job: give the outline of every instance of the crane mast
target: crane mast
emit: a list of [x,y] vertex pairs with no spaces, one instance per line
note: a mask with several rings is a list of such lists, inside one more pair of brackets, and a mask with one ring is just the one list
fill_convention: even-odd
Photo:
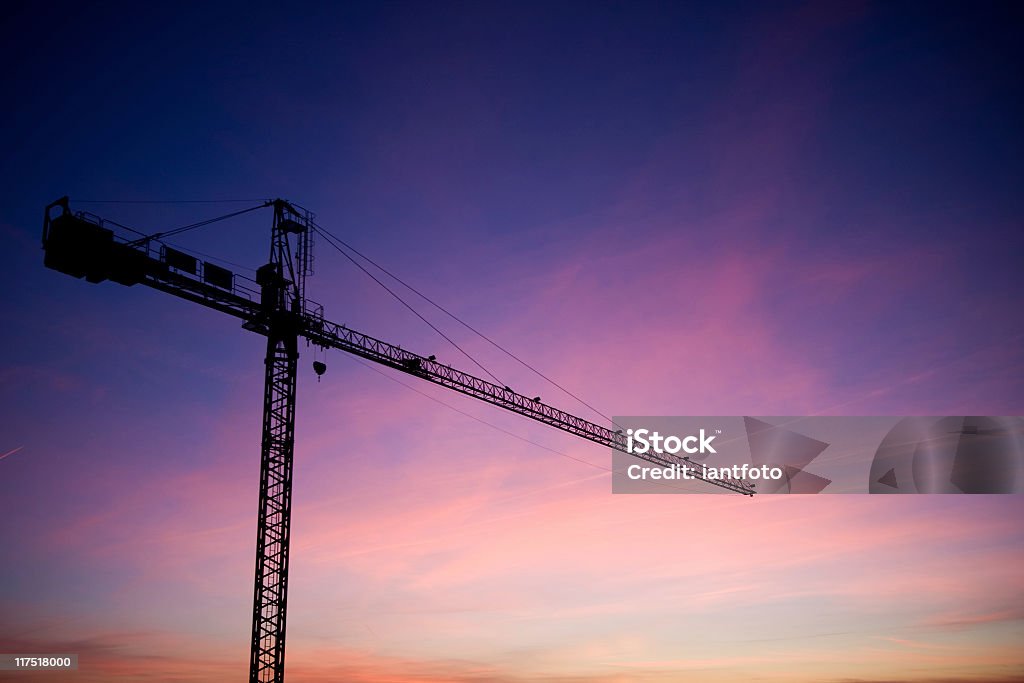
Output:
[[[107,280],[128,286],[142,284],[241,319],[243,328],[267,336],[261,452],[261,467],[249,683],[284,683],[284,670],[298,351],[299,337],[321,347],[338,349],[472,397],[615,450],[628,453],[625,435],[442,363],[433,356],[425,357],[324,319],[323,309],[305,296],[305,278],[312,273],[314,222],[311,213],[285,200],[275,199],[255,208],[274,208],[269,262],[257,270],[255,281],[174,248],[154,236],[128,237],[113,229],[120,226],[88,213],[71,211],[67,196],[46,206],[43,230],[44,265],[94,284]],[[735,493],[753,495],[753,487],[742,480],[706,479],[695,473],[695,478]],[[679,456],[649,452],[632,455],[662,466],[689,464]]]
[[274,209],[270,261],[257,271],[267,339],[261,451],[261,466],[250,668],[250,683],[266,683],[283,680],[286,630],[288,569],[289,557],[298,346],[298,337],[301,329],[306,275],[310,274],[311,215],[280,199],[273,202]]

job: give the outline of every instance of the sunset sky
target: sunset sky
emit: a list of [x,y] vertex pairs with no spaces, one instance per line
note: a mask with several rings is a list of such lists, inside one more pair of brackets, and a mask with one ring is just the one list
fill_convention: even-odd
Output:
[[[118,5],[51,7],[16,1],[0,17],[3,91],[0,211],[3,347],[0,364],[0,653],[79,653],[80,670],[63,676],[0,674],[0,681],[244,681],[248,664],[258,487],[264,339],[241,329],[237,320],[141,286],[92,285],[43,268],[39,239],[44,205],[67,193],[74,206],[153,233],[247,206],[235,204],[81,204],[76,201],[288,198],[314,210],[320,223],[608,415],[1024,415],[1024,90],[1020,3],[326,3],[317,7]],[[547,683],[696,681],[993,683],[1024,680],[1024,499],[1020,496],[612,496],[607,450],[403,375],[303,346],[300,362],[287,661],[288,681]],[[473,364],[322,242],[308,291],[332,320],[474,373]],[[403,290],[421,311],[511,387],[597,422],[601,417]],[[253,269],[266,262],[271,214],[259,212],[183,235],[176,243]],[[314,357],[329,366],[319,383],[310,366]]]

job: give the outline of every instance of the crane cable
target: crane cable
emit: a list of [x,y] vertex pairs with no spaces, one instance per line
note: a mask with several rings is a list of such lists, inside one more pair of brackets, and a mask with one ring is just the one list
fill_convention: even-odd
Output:
[[258,205],[245,209],[229,213],[224,215],[190,224],[177,228],[166,231],[157,232],[135,241],[135,243],[151,240],[158,240],[176,235],[201,227],[271,206],[272,202],[268,200]]
[[110,224],[135,234],[140,237],[127,243],[131,247],[151,240],[158,240],[170,246],[190,254],[254,273],[255,269],[249,266],[170,242],[165,239],[168,235],[176,235],[206,225],[262,208],[272,204],[271,200],[253,199],[191,200],[84,200],[74,199],[75,204],[144,204],[148,205],[161,204],[189,204],[234,203],[259,201],[264,203],[248,209],[166,231],[148,235],[140,230],[108,218],[100,219],[106,224]]
[[[480,331],[340,238],[316,223],[312,223],[313,229],[320,234],[337,250],[453,346],[500,385],[505,386],[503,382],[472,356],[365,268],[340,246],[346,248],[487,342],[587,408],[607,420],[614,426],[618,426],[613,419],[586,401]],[[217,200],[74,200],[78,203],[129,204],[183,204],[238,203],[253,201],[262,201],[259,205],[163,232],[157,232],[147,236],[127,226],[115,224],[144,236],[133,242],[135,244],[150,240],[159,240],[230,218],[251,212],[271,205],[273,200],[239,199],[221,199]]]
[[411,291],[428,303],[444,313],[475,334],[519,363],[549,383],[608,421],[613,425],[618,427],[614,420],[576,394],[549,377],[480,331],[397,276],[332,233],[318,225],[314,228],[328,240],[332,238],[391,278]]
[[[113,221],[105,221],[142,235],[141,237],[129,243],[128,246],[134,246],[152,240],[159,240],[176,235],[201,227],[261,209],[272,205],[272,200],[262,200],[262,203],[252,207],[222,215],[217,217],[200,221],[166,231],[159,231],[148,235],[132,228]],[[172,203],[170,202],[144,201],[145,200],[116,202],[112,201],[101,202],[97,200],[75,200],[76,203],[135,203],[139,204]],[[201,203],[198,201],[190,202],[183,201],[174,203]]]
[[160,205],[187,204],[205,204],[228,203],[248,203],[260,201],[266,201],[265,198],[249,198],[247,199],[222,199],[200,200],[89,200],[75,199],[75,204],[137,204]]
[[319,234],[333,247],[390,294],[404,306],[446,340],[454,347],[501,386],[506,386],[502,381],[464,349],[425,317],[393,290],[375,276],[360,263],[337,244],[341,241],[313,222],[312,228]]
[[[500,426],[476,416],[411,385],[368,363],[355,356],[344,354],[344,357],[383,377],[448,409],[501,433],[554,454],[583,464],[610,474],[625,474],[624,470],[608,467],[564,452],[515,433]],[[694,493],[704,493],[700,489],[686,486],[663,480],[652,480],[652,482],[667,488]]]

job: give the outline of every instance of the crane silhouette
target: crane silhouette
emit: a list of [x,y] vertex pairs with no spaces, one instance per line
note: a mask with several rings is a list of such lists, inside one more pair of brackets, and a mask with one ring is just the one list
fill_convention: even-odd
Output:
[[[472,397],[615,450],[628,453],[626,436],[542,402],[540,396],[526,397],[505,386],[466,373],[438,361],[435,356],[422,356],[327,320],[321,306],[306,298],[305,278],[312,274],[314,232],[337,246],[329,234],[317,225],[311,212],[283,199],[269,200],[251,207],[161,233],[127,235],[127,227],[88,213],[72,211],[66,196],[46,206],[42,238],[45,266],[95,284],[107,280],[128,286],[141,284],[241,319],[243,328],[267,337],[262,433],[260,487],[249,681],[253,683],[283,683],[284,672],[298,346],[300,337],[321,348],[338,349]],[[182,232],[264,208],[273,208],[269,262],[257,269],[255,281],[169,245],[164,240]],[[695,478],[739,494],[753,495],[753,487],[740,480],[706,479],[696,471]],[[637,457],[662,466],[686,465],[681,457],[649,451]],[[316,360],[313,370],[321,376],[327,366]]]

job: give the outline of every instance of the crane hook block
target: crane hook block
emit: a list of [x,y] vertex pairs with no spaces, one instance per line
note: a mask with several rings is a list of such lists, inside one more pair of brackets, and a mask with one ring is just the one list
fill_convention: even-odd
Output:
[[327,367],[326,364],[320,361],[313,361],[313,367],[314,371],[318,376],[322,376],[326,371]]

